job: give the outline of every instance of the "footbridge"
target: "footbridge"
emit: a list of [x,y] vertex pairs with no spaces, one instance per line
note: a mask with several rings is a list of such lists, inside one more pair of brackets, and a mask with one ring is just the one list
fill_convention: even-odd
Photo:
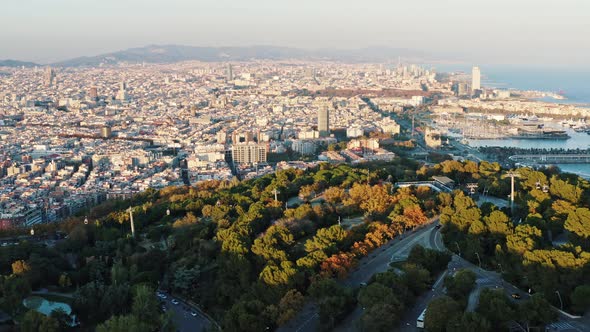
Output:
[[399,182],[395,183],[395,187],[404,187],[417,186],[415,187],[422,186],[426,186],[438,192],[448,192],[448,193],[452,192],[452,189],[436,181],[416,181],[414,182]]

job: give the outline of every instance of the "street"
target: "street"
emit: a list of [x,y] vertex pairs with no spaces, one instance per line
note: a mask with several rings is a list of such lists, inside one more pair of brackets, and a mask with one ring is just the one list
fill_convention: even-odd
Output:
[[[165,292],[166,298],[158,298],[166,309],[165,311],[172,310],[174,314],[174,321],[177,331],[184,332],[197,332],[206,331],[211,325],[207,317],[202,316],[199,311],[193,308],[179,299],[173,297]],[[172,303],[172,299],[178,301],[178,304]],[[195,312],[196,316],[191,315]]]

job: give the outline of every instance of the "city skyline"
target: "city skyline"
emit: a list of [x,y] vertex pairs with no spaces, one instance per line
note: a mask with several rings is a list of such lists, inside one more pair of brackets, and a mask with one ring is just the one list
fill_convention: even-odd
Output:
[[[309,49],[355,49],[373,46],[385,46],[423,51],[430,56],[482,64],[588,65],[585,60],[590,54],[590,47],[583,43],[583,38],[590,30],[589,22],[590,4],[579,0],[559,2],[522,0],[516,4],[501,0],[484,9],[464,0],[458,0],[447,3],[428,1],[418,4],[412,3],[392,4],[377,0],[370,0],[364,3],[324,1],[318,4],[305,1],[296,5],[276,3],[264,0],[255,0],[242,5],[226,2],[200,1],[196,4],[178,0],[169,2],[164,7],[155,0],[140,2],[133,0],[120,3],[108,0],[88,11],[88,4],[67,0],[58,0],[50,4],[37,0],[32,0],[25,3],[10,3],[4,10],[0,22],[0,42],[7,46],[0,53],[0,58],[33,61],[44,64],[80,56],[89,56],[153,44],[172,44],[202,46],[228,46],[271,45]],[[31,17],[35,17],[35,24],[25,24]]]

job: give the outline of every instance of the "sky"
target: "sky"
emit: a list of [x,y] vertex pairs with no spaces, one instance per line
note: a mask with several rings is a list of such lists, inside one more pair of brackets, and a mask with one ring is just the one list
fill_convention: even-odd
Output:
[[48,63],[80,56],[89,56],[153,44],[177,44],[199,46],[230,46],[271,45],[304,48],[327,48],[350,49],[372,46],[397,47],[423,51],[432,56],[474,63],[590,67],[590,0],[312,0],[3,0],[0,15],[0,59],[13,59]]

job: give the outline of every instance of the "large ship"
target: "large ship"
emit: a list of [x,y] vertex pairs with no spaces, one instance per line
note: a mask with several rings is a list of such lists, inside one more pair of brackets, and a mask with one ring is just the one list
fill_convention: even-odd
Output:
[[509,138],[518,139],[542,139],[565,140],[571,138],[566,131],[562,130],[548,129],[536,127],[537,128],[524,127],[520,127],[516,129],[516,133],[509,136]]

